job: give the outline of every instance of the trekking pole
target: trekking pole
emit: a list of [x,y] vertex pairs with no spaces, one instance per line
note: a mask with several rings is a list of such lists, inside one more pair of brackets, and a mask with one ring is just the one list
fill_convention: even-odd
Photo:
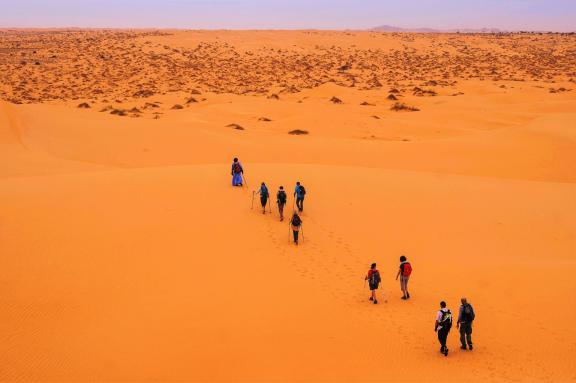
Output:
[[254,201],[255,191],[253,191],[252,194],[252,199],[251,210],[253,210]]
[[268,199],[269,212],[272,213],[271,206],[271,198]]
[[303,227],[303,223],[301,223],[302,238],[302,242],[304,243],[304,234]]
[[291,240],[290,239],[291,224],[289,221],[288,225],[288,229],[289,229],[288,234],[288,238],[289,244]]
[[249,188],[247,181],[247,180],[244,174],[242,172],[243,184],[244,186],[245,184],[246,188]]

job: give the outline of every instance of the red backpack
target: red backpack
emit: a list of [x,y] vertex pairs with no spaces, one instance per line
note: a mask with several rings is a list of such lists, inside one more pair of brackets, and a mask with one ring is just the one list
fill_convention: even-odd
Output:
[[403,276],[410,276],[412,272],[412,268],[410,263],[408,262],[404,262],[403,272]]

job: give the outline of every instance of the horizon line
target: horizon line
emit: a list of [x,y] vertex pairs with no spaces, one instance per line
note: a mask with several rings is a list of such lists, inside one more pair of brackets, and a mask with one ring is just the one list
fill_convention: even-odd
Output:
[[[233,27],[229,28],[208,28],[204,27],[200,28],[176,27],[121,27],[65,26],[48,26],[44,27],[40,26],[36,27],[26,26],[0,26],[0,30],[119,30],[159,30],[194,31],[343,31],[366,32],[389,33],[457,33],[460,31],[465,31],[459,33],[544,33],[567,34],[576,33],[576,29],[571,31],[565,31],[521,29],[510,29],[510,30],[493,27],[485,27],[477,28],[471,27],[442,29],[430,27],[400,27],[389,25],[384,25],[367,28],[284,28],[237,28]],[[400,29],[395,31],[377,30],[381,27],[387,27]],[[487,32],[479,32],[484,30]]]

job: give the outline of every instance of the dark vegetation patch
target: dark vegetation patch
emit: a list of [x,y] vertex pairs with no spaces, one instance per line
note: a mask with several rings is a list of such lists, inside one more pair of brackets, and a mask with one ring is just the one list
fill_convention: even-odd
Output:
[[396,111],[407,111],[414,112],[419,111],[419,109],[415,107],[407,105],[406,104],[397,102],[391,108],[391,110]]

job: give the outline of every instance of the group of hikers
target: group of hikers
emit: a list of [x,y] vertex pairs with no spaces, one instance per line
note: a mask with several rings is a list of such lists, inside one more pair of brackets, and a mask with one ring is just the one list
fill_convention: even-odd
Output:
[[[471,337],[472,333],[472,325],[475,318],[475,313],[473,308],[468,302],[466,298],[461,298],[461,305],[459,311],[457,322],[457,327],[460,333],[461,350],[473,350],[473,345]],[[449,351],[446,345],[448,335],[452,326],[452,312],[447,308],[446,301],[440,302],[440,309],[436,315],[435,326],[434,330],[437,334],[441,346],[440,351],[443,355],[447,356]],[[413,270],[411,264],[403,254],[400,258],[400,265],[396,276],[396,280],[400,279],[400,288],[403,294],[401,299],[406,300],[410,299],[410,294],[408,290],[408,283]],[[365,278],[368,282],[371,293],[369,298],[374,304],[378,304],[376,292],[381,282],[380,274],[376,267],[376,263],[372,263]]]
[[[475,316],[473,307],[468,303],[466,298],[462,298],[457,321],[457,327],[460,333],[461,350],[472,350],[473,346],[471,337],[472,331],[472,326]],[[446,345],[448,335],[452,326],[452,313],[447,307],[446,302],[441,301],[439,310],[436,315],[435,326],[434,330],[437,334],[441,346],[440,352],[447,357],[449,351]],[[302,228],[302,220],[298,213],[302,213],[304,209],[304,199],[307,191],[301,183],[297,181],[294,191],[295,203],[298,210],[294,209],[293,215],[290,221],[294,244],[298,245],[299,233]],[[395,279],[400,281],[400,288],[402,292],[401,300],[409,300],[408,282],[412,273],[412,265],[403,254],[400,258],[400,264]],[[378,303],[376,292],[381,282],[381,275],[373,262],[365,278],[371,293],[369,299],[374,304]],[[232,180],[232,185],[241,187],[246,184],[243,168],[238,158],[234,158],[231,170]],[[263,214],[266,214],[266,207],[269,206],[270,194],[266,184],[262,182],[258,191],[253,193],[253,200],[255,193],[259,195]],[[287,195],[282,185],[276,195],[280,221],[284,221],[284,209],[287,202]]]
[[[297,210],[293,208],[292,218],[290,220],[290,227],[292,231],[293,241],[296,246],[299,242],[299,234],[302,229],[303,223],[299,213],[302,213],[304,209],[304,201],[306,193],[305,187],[298,181],[294,189],[294,199]],[[243,187],[246,183],[244,175],[244,170],[238,158],[234,158],[231,169],[232,181],[233,186]],[[260,201],[262,209],[262,213],[266,215],[266,207],[269,206],[270,197],[270,193],[266,184],[262,182],[258,191],[253,192],[253,201],[256,194],[260,195]],[[279,189],[276,194],[276,202],[281,222],[284,221],[284,211],[287,201],[287,195],[283,186],[279,186]]]

